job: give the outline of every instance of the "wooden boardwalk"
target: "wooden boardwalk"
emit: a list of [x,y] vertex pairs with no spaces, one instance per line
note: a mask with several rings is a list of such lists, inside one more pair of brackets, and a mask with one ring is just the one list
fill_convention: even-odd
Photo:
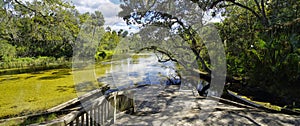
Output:
[[146,87],[135,89],[135,113],[131,115],[127,114],[119,114],[114,125],[118,126],[129,125],[136,125],[140,126],[145,125],[161,126],[163,125],[167,126],[178,125],[188,126],[211,125],[277,125],[300,125],[300,117],[296,116],[274,113],[268,113],[262,110],[251,108],[238,107],[222,103],[214,99],[206,98],[208,99],[200,98],[191,90],[181,91],[178,86],[171,86],[167,87],[159,86],[149,86],[151,87]]
[[[85,103],[84,108],[74,111],[63,117],[50,122],[36,125],[59,125],[82,126],[88,125],[92,126],[97,125],[109,125],[122,126],[126,125],[143,126],[171,126],[175,125],[184,126],[219,125],[270,125],[275,126],[280,125],[284,126],[295,125],[300,125],[300,117],[298,116],[275,113],[271,113],[258,109],[237,103],[230,105],[218,101],[223,99],[210,97],[206,98],[200,97],[192,90],[180,90],[183,89],[176,85],[169,86],[155,85],[151,85],[149,86],[142,86],[138,88],[132,88],[125,91],[118,91],[111,94],[92,99]],[[130,110],[128,114],[124,112],[119,111],[120,108]]]

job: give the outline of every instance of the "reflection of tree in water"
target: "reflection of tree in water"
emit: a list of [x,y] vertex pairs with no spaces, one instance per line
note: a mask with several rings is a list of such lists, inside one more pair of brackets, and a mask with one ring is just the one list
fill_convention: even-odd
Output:
[[[173,1],[165,0],[161,1],[151,0],[146,1],[134,0],[123,1],[125,2],[121,6],[122,10],[119,14],[126,22],[130,26],[134,25],[140,28],[139,34],[141,43],[135,51],[139,52],[145,50],[153,50],[157,55],[159,62],[164,62],[173,61],[178,63],[182,68],[182,72],[181,76],[197,76],[186,80],[195,87],[197,86],[200,80],[199,76],[207,82],[211,82],[212,67],[216,69],[219,67],[212,64],[209,57],[220,59],[222,59],[217,62],[221,62],[226,57],[218,57],[220,47],[216,44],[217,38],[213,38],[209,35],[212,35],[214,31],[203,27],[206,22],[204,20],[204,12],[195,4],[190,1]],[[213,51],[208,52],[208,47],[213,48]],[[223,72],[218,75],[215,76],[224,76]],[[201,89],[208,89],[209,85]],[[194,71],[199,69],[203,72]]]

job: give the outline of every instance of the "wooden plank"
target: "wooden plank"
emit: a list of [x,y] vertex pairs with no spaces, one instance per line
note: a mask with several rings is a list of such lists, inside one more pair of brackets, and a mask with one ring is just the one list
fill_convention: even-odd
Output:
[[79,117],[77,117],[76,120],[76,126],[79,126]]
[[106,105],[107,107],[107,117],[106,122],[110,117],[110,105],[109,107],[110,104],[108,100]]
[[84,126],[84,118],[85,114],[82,114],[81,117],[81,126]]
[[69,106],[73,105],[77,103],[80,103],[80,101],[84,101],[83,100],[88,98],[96,94],[102,93],[102,89],[100,88],[101,89],[97,89],[87,93],[81,96],[80,96],[77,98],[72,99],[66,102],[54,107],[47,110],[47,112],[53,112],[61,110],[68,107]]
[[89,114],[87,110],[86,113],[86,124],[84,125],[88,126],[89,124]]
[[97,111],[98,117],[98,125],[101,125],[101,117],[100,113],[101,109],[100,111],[100,106],[97,106],[97,109],[98,113]]
[[[122,98],[123,96],[131,92],[124,91],[120,91],[122,96],[117,95],[120,94],[115,92],[113,94],[112,92],[114,98],[111,102],[115,105],[114,106],[110,105],[110,102],[106,99],[111,96],[105,95],[93,100],[92,102],[86,102],[82,103],[82,106],[84,106],[84,108],[79,108],[79,110],[74,111],[59,119],[63,121],[56,121],[58,125],[60,122],[64,122],[65,125],[69,124],[74,125],[75,125],[76,122],[76,125],[82,124],[80,125],[96,125],[97,123],[101,125],[104,125],[110,118],[110,120],[114,118],[114,122],[116,118],[117,108],[116,107],[123,101]],[[88,94],[92,94],[94,93],[90,93]],[[126,99],[123,100],[127,101]],[[87,110],[89,111],[84,111]]]
[[103,111],[104,110],[103,107],[104,107],[103,104],[103,102],[100,106],[101,110],[100,113],[101,111],[100,116],[101,114],[100,120],[101,118],[100,123],[102,126],[104,123],[103,119],[104,121]]
[[104,125],[107,119],[106,114],[107,107],[106,109],[106,103],[107,105],[106,100],[103,105],[104,106],[103,110],[103,114],[104,120],[103,118],[103,123]]
[[72,126],[74,126],[73,121],[71,121],[69,125]]
[[117,94],[114,94],[114,102],[113,100],[114,104],[114,112],[113,110],[114,114],[114,115],[113,119],[114,117],[113,122],[114,124],[116,121],[116,110],[117,112],[116,107],[117,103],[115,102],[117,102],[116,98]]
[[229,90],[226,91],[230,94],[230,95],[235,97],[251,105],[259,108],[260,107],[262,107],[262,105],[257,104],[253,102],[241,97],[240,95],[236,94],[233,92]]
[[89,111],[90,113],[90,126],[93,126],[93,108]]
[[80,112],[79,111],[75,111],[68,114],[69,115],[64,116],[63,120],[64,120],[66,124],[68,124],[72,122],[74,120],[75,120],[78,115],[80,115]]
[[97,125],[97,110],[96,112],[97,107],[94,107],[93,112],[94,116],[93,121],[94,119],[94,125]]

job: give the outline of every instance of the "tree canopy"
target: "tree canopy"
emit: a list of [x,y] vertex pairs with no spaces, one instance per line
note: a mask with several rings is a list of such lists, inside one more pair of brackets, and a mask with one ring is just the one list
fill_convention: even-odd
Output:
[[[118,14],[125,19],[128,25],[136,25],[142,28],[141,33],[145,28],[148,33],[145,37],[149,40],[156,38],[162,41],[165,38],[158,38],[158,34],[152,34],[157,32],[158,28],[152,27],[162,27],[170,29],[174,33],[176,32],[180,37],[182,43],[187,42],[200,66],[199,70],[201,70],[210,74],[211,64],[210,59],[205,57],[211,56],[205,49],[202,38],[194,25],[203,26],[205,19],[205,12],[211,12],[211,16],[215,16],[222,13],[223,19],[220,23],[215,23],[226,50],[227,70],[227,80],[237,80],[233,78],[241,78],[240,81],[227,81],[232,83],[243,82],[248,84],[246,89],[256,88],[262,91],[270,93],[285,100],[285,104],[291,104],[296,101],[299,106],[298,94],[291,88],[299,87],[300,77],[299,33],[300,3],[296,0],[281,1],[279,0],[252,0],[248,1],[236,0],[192,0],[188,1],[150,0],[145,1],[141,0],[124,0],[121,8],[124,10]],[[169,60],[178,61],[178,57],[172,55],[166,51],[160,51],[169,56]],[[159,47],[151,47],[151,49],[160,50]],[[291,96],[296,98],[287,98]],[[178,48],[171,47],[175,50]],[[177,42],[173,39],[174,43]],[[172,53],[176,54],[176,51]]]

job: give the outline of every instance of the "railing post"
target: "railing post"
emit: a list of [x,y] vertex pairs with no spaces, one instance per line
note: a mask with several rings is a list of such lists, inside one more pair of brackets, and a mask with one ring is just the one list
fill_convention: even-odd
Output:
[[103,103],[104,105],[103,101],[100,106],[101,110],[101,120],[100,121],[102,126],[104,123],[103,119],[104,121],[104,113],[103,115],[104,111],[103,106],[104,108]]
[[79,117],[77,117],[76,120],[76,126],[79,126]]
[[101,117],[100,112],[100,106],[98,106],[96,107],[97,113],[97,121],[98,119],[97,124],[100,125],[101,125],[100,118]]
[[81,126],[85,125],[84,124],[84,115],[85,114],[81,115]]
[[107,119],[106,116],[106,109],[107,111],[106,105],[106,101],[104,101],[104,106],[103,104],[104,108],[104,113],[103,114],[104,118],[103,120],[104,124],[103,122],[104,125]]
[[136,111],[135,100],[135,94],[134,93],[136,92],[132,92],[132,99],[133,113],[137,112]]
[[93,107],[94,119],[93,118],[94,122],[94,125],[97,125],[97,110],[96,112],[97,107]]
[[86,126],[90,125],[89,124],[89,115],[87,110],[86,112]]
[[114,93],[114,109],[113,113],[114,111],[113,116],[113,123],[117,122],[116,121],[116,114],[117,108],[116,110],[117,103],[116,99],[117,93]]
[[90,126],[93,126],[93,108],[91,108],[90,113]]
[[73,121],[71,121],[69,125],[72,126],[74,126]]

